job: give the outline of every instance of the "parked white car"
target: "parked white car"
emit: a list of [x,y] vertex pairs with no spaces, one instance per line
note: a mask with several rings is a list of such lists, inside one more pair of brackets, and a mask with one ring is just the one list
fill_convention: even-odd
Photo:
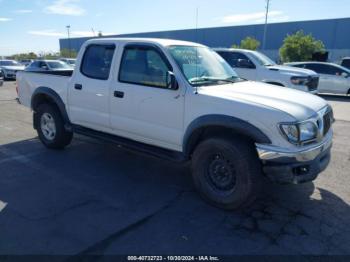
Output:
[[335,94],[350,95],[350,70],[344,67],[337,64],[321,62],[297,62],[293,63],[288,63],[287,65],[296,67],[301,68],[309,69],[314,71],[320,75],[320,79],[319,84],[318,93],[328,93]]
[[78,55],[76,71],[66,77],[59,71],[52,73],[34,72],[21,72],[18,76],[19,99],[22,104],[32,109],[34,113],[34,126],[42,143],[50,149],[62,149],[70,144],[74,133],[79,133],[108,141],[155,156],[178,161],[191,161],[195,186],[204,198],[216,206],[228,209],[238,208],[256,198],[263,174],[275,182],[296,184],[314,180],[329,165],[333,133],[332,129],[333,117],[332,109],[322,98],[300,91],[241,79],[221,57],[208,47],[194,43],[162,39],[101,39],[86,41]]
[[4,75],[4,79],[6,80],[11,79],[16,79],[16,76],[17,72],[22,71],[26,68],[22,65],[17,62],[18,61],[12,60],[0,60],[0,69],[2,69]]
[[291,67],[278,65],[265,55],[257,51],[254,51],[242,49],[233,49],[219,48],[214,50],[223,57],[237,73],[241,77],[250,80],[263,82],[280,86],[282,86],[298,90],[313,93],[317,93],[319,77],[316,73],[310,70],[293,68]]

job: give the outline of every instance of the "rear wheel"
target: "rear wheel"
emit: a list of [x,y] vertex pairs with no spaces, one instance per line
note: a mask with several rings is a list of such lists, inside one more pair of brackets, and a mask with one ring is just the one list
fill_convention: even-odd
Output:
[[262,175],[260,162],[252,144],[247,141],[239,139],[230,139],[212,138],[202,142],[196,149],[193,155],[192,168],[192,172],[195,185],[201,196],[215,206],[226,209],[237,209],[252,202],[257,197],[260,190]]
[[74,133],[66,131],[64,126],[65,124],[60,112],[55,105],[49,104],[43,104],[38,107],[35,113],[34,117],[34,121],[35,127],[38,133],[39,138],[44,145],[49,148],[54,149],[62,149],[71,143],[72,138]]

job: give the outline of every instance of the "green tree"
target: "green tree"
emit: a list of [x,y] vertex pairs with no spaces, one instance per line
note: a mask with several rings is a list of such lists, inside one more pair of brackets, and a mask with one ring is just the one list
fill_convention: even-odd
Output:
[[253,37],[247,37],[241,41],[239,46],[235,44],[231,47],[234,48],[244,49],[253,50],[257,50],[260,46],[260,42],[256,39]]
[[282,46],[279,51],[281,59],[283,62],[306,61],[311,60],[314,53],[319,52],[325,52],[325,47],[322,41],[315,39],[311,34],[307,35],[301,30],[291,35],[287,35]]
[[10,56],[10,58],[16,60],[31,59],[36,59],[37,57],[37,55],[35,53],[31,52],[27,53],[23,53],[17,54]]
[[77,56],[77,52],[75,50],[71,49],[62,49],[60,52],[60,57],[69,58],[76,58]]

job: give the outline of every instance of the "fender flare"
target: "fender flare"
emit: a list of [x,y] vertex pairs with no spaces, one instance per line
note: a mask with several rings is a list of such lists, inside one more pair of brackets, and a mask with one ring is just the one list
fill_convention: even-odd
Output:
[[38,87],[34,92],[32,96],[31,103],[31,108],[35,113],[35,109],[40,102],[41,96],[43,96],[43,95],[55,104],[58,108],[66,124],[70,124],[70,122],[66,108],[66,107],[60,96],[53,90],[51,88],[45,87]]
[[186,131],[183,140],[183,151],[186,157],[189,157],[192,151],[196,145],[198,139],[201,134],[201,129],[209,127],[219,127],[226,128],[230,129],[239,134],[241,134],[250,138],[257,143],[264,144],[271,144],[271,140],[259,129],[246,121],[231,116],[221,115],[206,115],[198,118],[191,122]]

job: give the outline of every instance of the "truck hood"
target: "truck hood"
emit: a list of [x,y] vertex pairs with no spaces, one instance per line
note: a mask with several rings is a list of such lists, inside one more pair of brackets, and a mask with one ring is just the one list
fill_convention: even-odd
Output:
[[281,73],[289,74],[293,76],[317,76],[317,74],[313,71],[311,70],[294,67],[279,65],[275,65],[273,66],[267,66],[266,68],[269,70],[273,71],[277,71]]
[[2,69],[7,70],[22,71],[26,68],[23,66],[1,66]]
[[249,81],[235,83],[224,85],[200,87],[199,90],[199,94],[212,96],[228,100],[237,101],[263,107],[267,107],[282,111],[290,115],[296,119],[296,121],[302,121],[312,117],[320,110],[327,106],[326,101],[319,97],[308,93],[284,87]]

